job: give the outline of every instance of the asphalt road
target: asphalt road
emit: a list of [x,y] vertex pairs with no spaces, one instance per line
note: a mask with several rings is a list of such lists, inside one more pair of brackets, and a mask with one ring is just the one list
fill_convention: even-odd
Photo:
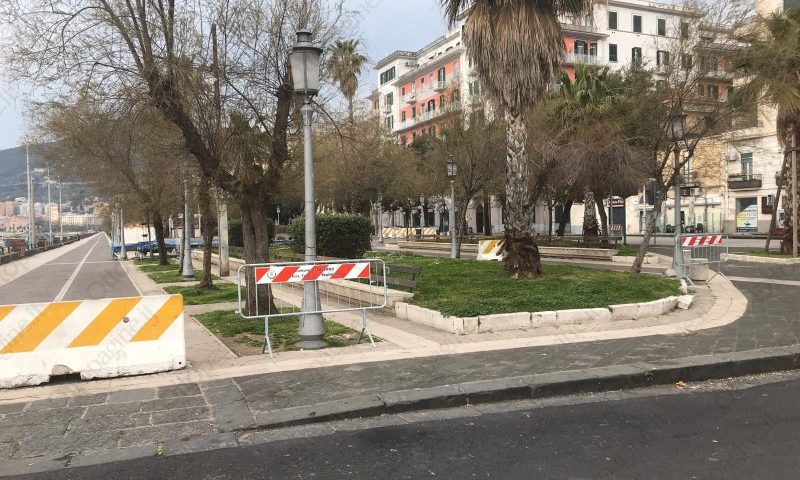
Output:
[[422,478],[569,479],[797,479],[800,472],[800,437],[798,433],[800,384],[795,373],[791,380],[747,388],[673,394],[637,392],[622,395],[620,400],[597,399],[575,404],[573,399],[566,399],[565,404],[393,426],[366,429],[186,455],[148,458],[20,477],[24,479],[127,479],[158,478],[183,479],[418,479]]
[[57,301],[64,300],[78,300],[133,296],[139,295],[137,290],[119,263],[111,259],[109,242],[105,235],[99,234],[90,238],[88,242],[30,271],[10,282],[0,287],[0,305]]

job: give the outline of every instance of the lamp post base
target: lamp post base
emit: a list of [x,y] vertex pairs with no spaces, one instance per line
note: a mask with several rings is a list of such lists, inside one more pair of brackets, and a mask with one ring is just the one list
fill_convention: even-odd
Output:
[[296,344],[296,347],[305,350],[317,350],[325,348],[328,346],[322,339],[322,335],[313,335],[311,336],[301,336],[300,341]]

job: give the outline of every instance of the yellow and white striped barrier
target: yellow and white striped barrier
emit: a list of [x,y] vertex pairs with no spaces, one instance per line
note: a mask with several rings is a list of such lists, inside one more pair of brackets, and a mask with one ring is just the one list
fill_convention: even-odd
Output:
[[[383,234],[384,238],[395,238],[393,239],[401,238],[414,237],[419,227],[383,227]],[[433,227],[422,228],[422,236],[433,236],[437,234],[437,229]]]
[[502,252],[503,248],[503,240],[497,239],[492,240],[480,240],[478,247],[477,260],[502,260],[503,256]]
[[0,388],[44,384],[53,374],[80,373],[82,379],[101,378],[152,373],[182,368],[186,365],[183,298],[179,295],[155,296],[0,306]]

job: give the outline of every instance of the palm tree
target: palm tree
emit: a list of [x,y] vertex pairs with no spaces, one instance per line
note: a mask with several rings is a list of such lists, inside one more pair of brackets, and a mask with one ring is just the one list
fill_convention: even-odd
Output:
[[[800,66],[800,8],[795,8],[781,13],[775,13],[765,18],[761,18],[747,40],[750,44],[735,59],[735,64],[749,79],[747,86],[742,90],[765,103],[777,108],[777,129],[778,139],[784,147],[800,146]],[[783,244],[783,251],[792,252],[793,238],[792,231],[800,226],[792,224],[792,211],[798,207],[798,203],[793,194],[792,175],[788,175],[790,162],[784,160],[781,176],[787,185],[789,204],[785,205],[786,217]]]
[[504,269],[514,278],[538,276],[541,272],[541,263],[533,229],[534,204],[528,187],[529,167],[526,149],[527,133],[525,115],[530,108],[544,98],[549,87],[560,78],[560,62],[564,48],[559,20],[559,14],[580,15],[590,6],[589,0],[441,0],[450,24],[454,25],[466,10],[466,19],[463,29],[463,42],[473,60],[478,78],[484,91],[494,98],[503,112],[506,120],[507,151],[506,160]]
[[366,57],[358,52],[359,41],[354,39],[336,41],[331,48],[330,70],[332,79],[339,85],[339,89],[346,98],[348,102],[348,111],[350,122],[354,122],[354,113],[353,100],[356,94],[358,87],[358,76],[361,72],[363,66],[366,61]]

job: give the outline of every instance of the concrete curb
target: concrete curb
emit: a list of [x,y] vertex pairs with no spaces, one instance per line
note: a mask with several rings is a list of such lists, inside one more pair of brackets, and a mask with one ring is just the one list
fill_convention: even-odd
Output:
[[788,258],[764,257],[751,255],[733,254],[728,254],[726,259],[730,260],[753,263],[770,264],[787,265],[800,264],[800,259]]
[[789,346],[714,355],[696,356],[650,363],[643,363],[513,377],[418,389],[394,391],[262,413],[256,416],[256,426],[250,430],[271,429],[338,420],[368,417],[422,410],[449,408],[488,403],[583,394],[670,384],[679,381],[701,381],[789,370],[800,367],[800,345]]

